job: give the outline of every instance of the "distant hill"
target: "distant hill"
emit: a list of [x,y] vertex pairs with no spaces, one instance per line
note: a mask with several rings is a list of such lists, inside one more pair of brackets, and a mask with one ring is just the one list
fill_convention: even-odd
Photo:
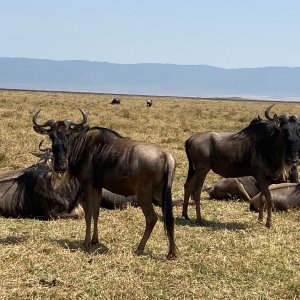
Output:
[[0,88],[44,90],[83,91],[110,93],[187,96],[206,97],[238,97],[264,99],[283,99],[300,100],[300,67],[275,67],[255,68],[225,69],[203,65],[182,65],[149,63],[135,64],[118,64],[102,62],[80,61],[58,61],[42,59],[12,58],[0,58]]

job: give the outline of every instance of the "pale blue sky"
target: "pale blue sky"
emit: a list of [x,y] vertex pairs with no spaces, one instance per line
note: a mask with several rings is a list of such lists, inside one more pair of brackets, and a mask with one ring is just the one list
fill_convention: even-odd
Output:
[[196,65],[203,64],[227,68],[274,66],[300,66],[300,0],[150,0],[97,0],[0,0],[0,57],[19,57],[42,58],[60,60],[81,60],[104,61],[116,63],[140,63],[144,62],[159,63],[190,64]]

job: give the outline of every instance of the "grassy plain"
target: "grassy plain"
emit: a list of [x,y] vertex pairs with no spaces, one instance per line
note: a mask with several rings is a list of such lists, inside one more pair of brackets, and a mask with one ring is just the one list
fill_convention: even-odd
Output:
[[[274,225],[270,230],[257,223],[257,215],[249,211],[246,203],[234,201],[229,202],[208,200],[207,194],[202,192],[203,214],[206,226],[200,227],[194,225],[195,215],[194,206],[189,206],[191,221],[182,220],[180,207],[173,208],[176,219],[175,235],[180,255],[176,261],[166,261],[167,245],[162,222],[158,222],[146,247],[146,254],[138,257],[133,253],[143,233],[144,219],[140,208],[131,208],[121,211],[100,211],[100,246],[86,249],[82,246],[84,235],[84,220],[68,220],[46,221],[0,218],[0,299],[262,299],[300,299],[300,233],[299,228],[300,212],[274,213]],[[123,102],[118,106],[109,105],[113,95],[48,92],[0,91],[0,171],[29,166],[37,160],[29,153],[35,151],[41,138],[32,128],[31,116],[41,108],[41,120],[52,118],[60,119],[64,118],[80,119],[79,107],[88,112],[90,124],[111,128],[126,136],[136,139],[160,144],[174,156],[177,162],[176,176],[173,188],[173,199],[181,199],[187,171],[187,162],[184,150],[184,140],[194,133],[208,130],[223,131],[238,131],[248,124],[251,119],[258,114],[262,116],[269,103],[260,101],[238,101],[211,99],[187,99],[171,97],[153,97],[154,105],[150,108],[146,108],[146,96],[119,96]],[[291,103],[277,103],[273,110],[279,113],[294,113],[300,115],[300,105]],[[218,175],[210,173],[204,184],[208,186],[218,179]]]

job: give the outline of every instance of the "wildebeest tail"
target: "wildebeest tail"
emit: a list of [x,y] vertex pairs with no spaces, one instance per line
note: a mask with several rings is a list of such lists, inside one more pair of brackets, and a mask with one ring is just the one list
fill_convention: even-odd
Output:
[[185,149],[188,161],[188,171],[187,180],[193,176],[195,172],[195,170],[191,159],[189,153],[189,147],[190,145],[189,140],[190,139],[186,140],[185,145]]
[[172,196],[172,192],[171,192],[173,180],[175,172],[175,161],[173,157],[169,154],[166,154],[166,161],[164,173],[164,182],[162,198],[162,210],[165,230],[169,239],[174,239],[174,218],[173,213]]

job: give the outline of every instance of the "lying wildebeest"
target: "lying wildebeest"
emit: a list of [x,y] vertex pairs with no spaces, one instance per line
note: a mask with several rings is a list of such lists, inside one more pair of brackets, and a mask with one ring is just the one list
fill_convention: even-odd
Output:
[[[272,211],[272,202],[271,195],[268,189],[268,178],[277,178],[281,176],[285,177],[292,166],[298,162],[300,127],[298,117],[282,115],[277,117],[276,113],[272,119],[269,115],[272,105],[265,110],[265,116],[270,121],[262,122],[255,122],[237,133],[227,133],[209,132],[197,134],[189,138],[185,143],[185,147],[189,165],[187,180],[184,186],[184,201],[182,214],[185,218],[189,218],[187,213],[189,197],[192,195],[196,205],[196,216],[198,224],[202,223],[200,208],[200,195],[204,181],[209,170],[211,170],[224,177],[254,176],[261,191],[266,198],[267,210],[267,219],[266,226],[271,227]],[[263,221],[263,201],[261,201],[261,205],[259,213],[259,220]]]
[[[37,163],[28,168],[9,171],[0,173],[0,216],[11,217],[15,218],[19,217],[24,218],[50,219],[63,218],[83,218],[84,212],[80,204],[79,200],[74,200],[78,191],[79,184],[75,180],[62,184],[56,191],[51,184],[51,172],[48,166],[43,163]],[[130,196],[126,197],[112,193],[107,190],[103,189],[101,200],[101,207],[108,209],[120,209],[125,208],[129,205],[138,206],[136,196]],[[72,209],[70,213],[68,212],[74,201],[76,202],[76,206]]]
[[[52,152],[47,149],[41,149],[41,141],[39,148],[41,152],[32,154],[40,158],[39,162],[27,168],[9,171],[0,173],[0,216],[45,219],[68,218],[80,218],[84,216],[84,211],[80,204],[82,190],[80,191],[78,182],[75,178],[63,184],[56,190],[51,186],[51,170],[50,166],[52,157]],[[101,200],[101,207],[108,209],[121,209],[131,205],[137,206],[138,204],[135,196],[126,197],[112,193],[103,189]]]
[[[102,208],[111,209],[120,209],[125,208],[129,205],[131,206],[138,207],[139,206],[139,202],[136,195],[128,196],[127,197],[117,194],[111,192],[103,188],[102,190],[101,201],[101,206]],[[172,206],[181,206],[183,201],[181,200],[173,200],[172,202]],[[158,202],[157,199],[153,199],[153,204],[157,206],[161,206],[161,202]]]
[[153,103],[152,99],[150,100],[148,99],[146,103],[147,107],[151,107]]
[[208,192],[210,198],[213,199],[223,200],[224,199],[241,199],[246,201],[250,201],[252,197],[258,194],[260,191],[258,187],[257,182],[254,177],[250,176],[244,176],[246,177],[230,178],[223,178],[216,182],[212,187],[203,189]]
[[[274,184],[270,185],[269,190],[271,194],[274,205],[274,210],[286,211],[293,208],[300,208],[300,183],[281,183],[279,184]],[[261,194],[258,194],[250,200],[250,210],[254,210],[256,211],[259,209]],[[263,196],[263,202],[265,199]]]
[[121,103],[121,100],[118,98],[114,98],[111,102],[112,105],[119,104]]
[[[82,121],[77,123],[70,120],[56,121],[51,119],[42,124],[37,124],[37,118],[39,111],[32,118],[34,130],[38,133],[48,135],[52,142],[52,149],[54,157],[52,178],[55,185],[74,177],[78,180],[83,191],[83,199],[86,223],[85,245],[99,243],[98,232],[98,219],[102,188],[106,188],[112,192],[126,196],[131,195],[136,195],[146,220],[146,228],[136,251],[142,252],[158,219],[152,204],[153,199],[157,199],[161,203],[165,228],[169,241],[169,249],[167,257],[171,259],[176,256],[176,248],[174,236],[174,222],[171,191],[175,169],[175,161],[172,155],[162,150],[159,145],[140,142],[125,138],[110,129],[97,127],[91,128],[87,125],[87,115],[80,110],[83,117]],[[93,215],[94,229],[91,239],[91,221]]]
[[27,168],[4,172],[0,174],[0,216],[18,218],[16,217],[27,218],[49,219],[64,218],[80,218],[84,216],[83,208],[77,203],[70,213],[67,213],[74,198],[80,197],[79,185],[73,180],[60,186],[57,190],[54,190],[51,185],[51,175],[49,167],[44,161],[33,165]]
[[[222,178],[215,183],[214,183],[212,187],[202,189],[209,193],[209,197],[212,199],[216,199],[220,200],[225,199],[239,199],[249,201],[256,195],[260,192],[257,182],[254,177],[250,176],[243,176],[245,177],[231,178]],[[298,174],[297,167],[293,166],[289,174],[288,179],[290,183],[298,183]],[[272,184],[277,183],[284,183],[283,177],[278,179],[272,179],[270,180]]]

